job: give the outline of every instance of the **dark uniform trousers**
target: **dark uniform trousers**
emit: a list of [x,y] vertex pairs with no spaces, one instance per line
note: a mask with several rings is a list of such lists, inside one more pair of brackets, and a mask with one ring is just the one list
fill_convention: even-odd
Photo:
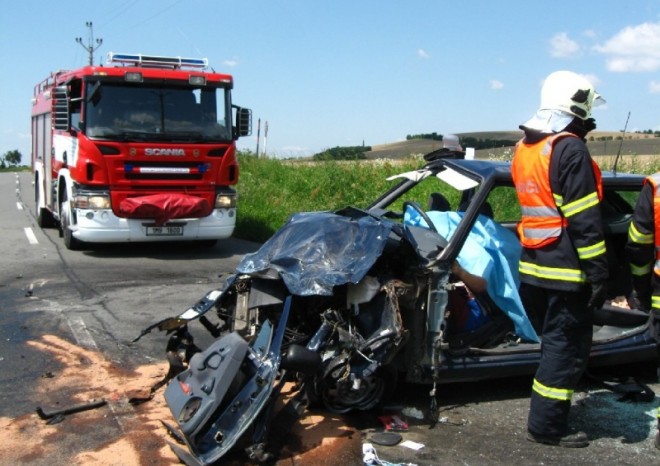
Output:
[[528,430],[536,434],[562,436],[567,434],[568,426],[568,419],[573,391],[577,386],[586,368],[592,342],[593,324],[593,310],[586,308],[591,290],[586,285],[579,291],[560,291],[524,284],[526,297],[535,296],[530,304],[537,313],[545,308],[542,331],[542,358],[536,373],[532,391],[528,421]]

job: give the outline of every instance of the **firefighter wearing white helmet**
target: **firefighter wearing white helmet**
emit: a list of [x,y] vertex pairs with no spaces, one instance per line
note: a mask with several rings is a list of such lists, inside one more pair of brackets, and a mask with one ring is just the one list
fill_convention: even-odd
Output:
[[607,297],[608,269],[600,206],[602,191],[600,171],[591,158],[584,137],[597,126],[591,115],[592,107],[602,99],[588,80],[573,72],[559,71],[549,75],[544,82],[541,92],[541,104],[535,115],[520,127],[524,132],[524,137],[516,146],[512,166],[512,174],[516,187],[522,214],[518,232],[523,247],[519,267],[521,286],[520,290],[525,307],[542,339],[541,360],[533,381],[526,436],[530,441],[566,447],[586,447],[589,442],[586,433],[569,431],[568,420],[572,395],[586,367],[592,340],[593,310],[603,305]]
[[553,73],[545,80],[541,95],[541,109],[555,109],[560,110],[585,120],[590,117],[593,105],[604,101],[600,95],[596,93],[592,84],[584,77],[575,73],[567,71],[558,71]]

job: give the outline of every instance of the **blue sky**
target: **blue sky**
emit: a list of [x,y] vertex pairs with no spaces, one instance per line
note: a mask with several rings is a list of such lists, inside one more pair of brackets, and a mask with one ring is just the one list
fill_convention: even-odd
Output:
[[17,148],[29,160],[30,102],[34,85],[58,69],[70,69],[87,64],[87,52],[74,38],[89,39],[88,21],[93,22],[94,37],[104,39],[93,62],[105,61],[108,51],[207,58],[214,70],[235,75],[234,103],[253,109],[254,136],[240,139],[239,148],[256,150],[256,121],[261,118],[263,150],[263,122],[268,121],[267,153],[282,157],[307,155],[335,146],[381,144],[404,140],[408,134],[514,130],[537,110],[541,80],[554,70],[567,69],[586,75],[608,102],[594,112],[599,130],[621,131],[630,112],[629,130],[660,130],[660,0],[616,1],[572,1],[488,0],[479,1],[309,0],[68,0],[64,5],[36,0],[22,0],[5,9],[0,17],[0,103],[0,155]]

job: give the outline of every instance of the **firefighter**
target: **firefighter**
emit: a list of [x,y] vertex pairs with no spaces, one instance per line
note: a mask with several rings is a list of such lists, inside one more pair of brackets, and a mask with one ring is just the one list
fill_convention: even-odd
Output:
[[521,284],[521,295],[531,318],[536,317],[542,334],[541,360],[533,381],[526,437],[532,442],[569,447],[586,447],[590,442],[584,432],[569,432],[568,421],[572,395],[586,367],[591,346],[593,311],[603,305],[607,294],[608,269],[600,206],[602,191],[600,171],[590,155],[585,143],[586,134],[596,127],[591,111],[594,104],[602,100],[588,80],[574,72],[558,71],[547,76],[542,87],[540,108],[534,116],[520,127],[524,132],[524,138],[516,144],[512,165],[512,172],[522,213],[518,233],[522,246],[519,268]]
[[[645,181],[639,196],[629,228],[626,250],[629,258],[635,296],[634,307],[647,312],[653,312],[660,319],[660,171],[648,177]],[[658,423],[658,431],[655,438],[655,446],[660,450],[660,406],[657,411]]]

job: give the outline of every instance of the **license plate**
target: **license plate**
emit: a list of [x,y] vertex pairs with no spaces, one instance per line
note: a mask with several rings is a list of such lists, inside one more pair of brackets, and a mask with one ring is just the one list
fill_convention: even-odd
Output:
[[146,229],[146,236],[182,236],[184,228],[183,226],[147,226]]

